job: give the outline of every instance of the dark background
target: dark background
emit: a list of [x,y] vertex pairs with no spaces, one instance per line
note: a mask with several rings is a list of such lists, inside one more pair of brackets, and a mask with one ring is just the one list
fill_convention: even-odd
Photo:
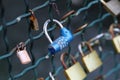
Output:
[[[20,22],[14,25],[12,25],[8,28],[7,29],[7,36],[9,43],[9,52],[14,47],[20,42],[24,42],[29,38],[28,35],[29,35],[28,32],[29,25],[26,19],[22,19]],[[70,22],[69,27],[70,27],[72,32],[79,27],[86,23],[89,23],[98,18],[98,16],[100,12],[99,4],[96,4],[91,7],[86,11],[84,11],[79,15],[77,17],[73,17]],[[8,22],[14,19],[20,15],[26,12],[26,7],[24,1],[25,0],[3,0],[3,3],[5,11],[5,21]],[[112,45],[107,41],[102,41],[104,42],[101,42],[103,49],[103,53],[101,54],[106,54],[110,55],[103,59],[103,70],[102,74],[104,75],[105,74],[109,71],[114,68],[115,64],[115,60],[116,60],[116,64],[118,64],[120,59],[120,55],[116,55],[110,54],[110,51],[113,51]],[[40,58],[44,56],[48,53],[47,47],[50,43],[49,42],[45,36],[42,36],[40,39],[34,40],[33,48],[32,49],[32,53],[34,54],[36,62],[39,58]],[[42,30],[44,22],[48,19],[49,19],[49,15],[48,6],[44,8],[36,11],[35,10],[35,14],[38,20],[39,24],[39,28],[40,30],[36,32],[32,30],[32,36],[38,35]],[[42,61],[36,69],[38,73],[38,78],[40,77],[44,77],[45,79],[48,75],[49,77],[49,72],[52,72],[52,69],[51,60],[50,59]],[[22,65],[19,60],[17,56],[16,57],[16,52],[10,57],[8,58],[10,59],[12,66],[12,73],[13,75],[17,74],[23,70],[24,69],[31,65],[31,64],[26,65]],[[7,59],[4,59],[0,61],[0,80],[8,80],[9,77],[8,70],[9,65],[8,64]],[[67,10],[66,0],[57,0],[56,2],[60,11],[60,16],[59,16],[54,12],[56,11],[53,12],[54,16],[52,16],[56,19],[60,20],[61,17],[65,14],[66,14],[68,9]],[[86,30],[84,36],[87,41],[98,34],[99,23],[93,26],[93,27]],[[77,47],[78,45],[81,41],[81,35],[75,37],[73,41],[71,43],[71,54],[76,55],[74,54],[78,51]],[[109,17],[102,21],[102,28],[101,32],[107,32],[110,24],[113,23],[113,18],[114,17],[110,16]],[[3,38],[3,31],[1,31],[0,34],[0,55],[2,55],[6,54],[6,49],[5,44]],[[28,72],[23,76],[17,79],[18,80],[32,80],[34,79],[34,75],[33,70],[32,70]],[[43,4],[46,0],[29,0],[29,6],[31,9],[39,5]],[[60,66],[61,66],[60,58],[60,54],[63,52],[67,52],[69,48],[65,48],[62,52],[57,53],[54,60],[56,68],[57,68]],[[100,75],[99,73],[100,69],[97,69],[97,70],[91,73],[89,73],[86,79],[88,80],[92,80],[96,77]],[[118,80],[119,80],[120,73],[119,70],[118,70],[110,76],[104,79],[107,80],[115,80],[115,76],[118,75]],[[77,10],[80,8],[84,7],[83,2],[79,3],[79,6],[72,4],[71,9]],[[59,74],[56,76],[58,80],[65,80],[65,77],[62,69]],[[59,33],[57,32],[60,30],[56,29],[58,30],[54,30],[53,33],[55,36],[55,38],[58,37]],[[28,44],[27,47],[27,51],[30,52],[30,44]],[[107,13],[102,6],[102,14]],[[88,13],[86,19],[84,19],[85,14],[86,12]],[[95,47],[95,48],[98,52],[99,54],[98,47]],[[62,25],[67,26],[67,22]],[[88,4],[91,1],[93,0],[88,0]],[[80,61],[80,58],[77,58],[78,61]]]

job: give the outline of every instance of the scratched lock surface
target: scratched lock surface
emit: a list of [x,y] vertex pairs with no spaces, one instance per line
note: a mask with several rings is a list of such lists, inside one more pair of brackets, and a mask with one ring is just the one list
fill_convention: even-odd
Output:
[[[28,28],[29,26],[26,19],[22,19],[22,21],[14,25],[11,25],[7,30],[7,35],[9,43],[9,51],[14,47],[20,42],[22,41],[26,41],[28,38]],[[77,17],[73,17],[71,20],[70,25],[69,25],[72,31],[72,32],[80,26],[87,22],[88,23],[90,23],[97,19],[99,14],[103,15],[104,13],[108,13],[104,10],[103,6],[100,10],[99,5],[100,4],[96,4],[84,11],[79,15]],[[101,53],[106,55],[102,56],[103,65],[103,69],[102,74],[105,75],[109,75],[110,71],[116,67],[116,65],[120,63],[119,61],[120,59],[120,55],[115,55],[112,53],[113,49],[113,48],[110,41],[109,40],[107,41],[103,40],[101,41],[102,43],[101,44],[103,48],[103,53]],[[12,0],[12,1],[7,0],[3,0],[5,8],[5,16],[6,22],[8,22],[14,19],[18,16],[24,13],[26,8],[23,0],[21,1]],[[40,58],[46,55],[48,52],[47,48],[50,43],[49,42],[46,38],[45,36],[44,36],[39,39],[34,41],[32,52],[34,54],[36,62],[39,58]],[[13,76],[20,73],[22,71],[32,65],[33,64],[23,65],[22,65],[16,55],[16,53],[15,53],[10,57],[8,58],[10,59],[12,66],[12,76]],[[32,31],[32,35],[34,36],[39,34],[42,30],[43,25],[45,21],[49,18],[48,14],[48,5],[47,7],[37,10],[35,13],[39,23],[40,31],[34,32],[36,31]],[[49,76],[49,72],[52,71],[51,61],[50,59],[42,61],[36,69],[36,70],[38,73],[38,77],[42,77],[47,78],[45,77]],[[8,70],[9,65],[8,64],[7,59],[2,59],[4,60],[0,60],[0,80],[8,80],[9,77]],[[86,29],[85,32],[84,36],[86,40],[88,40],[93,37],[97,35],[99,30],[98,31],[99,23],[95,24],[94,27]],[[75,55],[75,54],[78,50],[77,48],[79,43],[81,42],[81,37],[80,35],[76,37],[75,37],[73,41],[71,43],[71,54]],[[101,22],[100,23],[103,23],[102,32],[106,32],[108,29],[110,24],[113,23],[113,19],[112,16],[109,16],[106,18]],[[60,11],[60,17],[62,17],[67,11],[66,4],[64,0],[59,0],[61,1],[57,1],[58,7]],[[3,38],[3,33],[1,30],[0,35],[0,55],[2,55],[7,54],[5,44]],[[34,74],[33,70],[31,70],[25,74],[17,79],[18,80],[33,80],[34,78]],[[119,80],[120,78],[120,69],[117,70],[117,71],[113,73],[104,80]],[[60,65],[61,67],[60,58],[60,54],[63,52],[65,52],[69,49],[67,48],[66,48],[62,51],[56,54],[54,61],[55,62],[56,70]],[[29,0],[30,6],[30,8],[33,8],[39,5],[41,5],[47,0]],[[100,68],[95,71],[91,73],[89,73],[86,79],[87,80],[92,80],[96,77],[100,75],[100,71],[101,69]],[[59,80],[65,80],[65,77],[63,72],[64,70],[62,69],[56,77]],[[75,9],[76,11],[80,8],[81,8],[86,6],[76,6],[72,5],[72,9]],[[55,37],[56,39],[59,35],[59,30],[56,30],[53,32]],[[60,19],[56,14],[54,11],[54,18],[59,19]],[[29,48],[30,44],[28,44],[27,47],[27,51],[30,52]],[[81,55],[80,57],[76,59],[81,62],[80,59]],[[98,52],[100,54],[97,48],[98,47],[94,47]],[[67,22],[62,25],[67,26]],[[91,1],[92,0],[88,0],[88,5]],[[87,15],[85,18],[85,14]],[[1,21],[0,23],[1,25]]]

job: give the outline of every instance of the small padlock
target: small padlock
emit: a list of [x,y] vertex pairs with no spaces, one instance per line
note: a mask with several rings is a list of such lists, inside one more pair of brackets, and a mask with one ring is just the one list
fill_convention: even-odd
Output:
[[67,53],[63,53],[61,56],[61,62],[65,70],[64,72],[67,79],[68,80],[82,80],[87,76],[85,72],[79,63],[78,61],[77,63],[73,56],[70,55],[71,60],[72,58],[73,65],[71,67],[67,68],[67,66],[64,61],[65,56],[69,56],[68,55]]
[[119,16],[120,14],[120,0],[101,0],[102,4],[104,5],[108,12],[109,11],[112,15],[116,16]]
[[58,38],[54,41],[52,41],[52,40],[48,34],[47,30],[47,26],[50,22],[50,19],[48,19],[44,24],[43,31],[44,31],[46,36],[50,42],[51,43],[48,48],[49,51],[54,54],[55,53],[59,51],[60,51],[67,46],[68,46],[68,45],[71,41],[73,39],[73,35],[69,30],[64,27],[63,26],[60,22],[54,19],[53,18],[53,22],[56,22],[61,28],[60,33],[60,37]]
[[20,60],[22,64],[27,64],[31,62],[31,60],[26,50],[25,44],[22,42],[21,43],[20,42],[18,46],[17,44],[17,55]]
[[116,35],[115,37],[114,30],[115,26],[116,27],[120,28],[120,25],[118,24],[111,24],[109,30],[109,31],[112,36],[112,41],[115,48],[118,54],[119,52],[120,54],[120,35]]
[[31,12],[30,18],[29,16],[30,21],[30,25],[32,29],[38,31],[36,30],[40,30],[39,29],[38,21],[33,11],[32,10],[28,10]]
[[86,55],[83,54],[85,53],[83,53],[81,44],[78,45],[78,48],[82,56],[82,61],[84,65],[86,70],[89,72],[93,72],[94,71],[102,65],[102,62],[98,55],[96,51],[92,49],[92,48],[88,42],[85,42],[85,46],[86,44],[87,46],[90,50],[90,53]]

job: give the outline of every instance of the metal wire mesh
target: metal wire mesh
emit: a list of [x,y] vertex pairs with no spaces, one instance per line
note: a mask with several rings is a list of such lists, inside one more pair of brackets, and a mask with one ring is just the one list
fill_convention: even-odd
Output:
[[[80,20],[82,19],[81,23],[79,24],[79,22],[76,24],[83,25],[81,24],[89,23],[87,27],[85,29],[74,34],[74,39],[70,46],[64,50],[58,54],[57,54],[54,56],[51,56],[49,52],[47,54],[47,48],[48,42],[46,45],[45,43],[46,49],[43,49],[39,48],[41,52],[40,51],[40,54],[43,54],[42,56],[35,56],[35,54],[33,54],[37,51],[33,51],[34,46],[36,49],[36,46],[38,42],[43,45],[45,39],[42,37],[46,37],[44,35],[44,31],[38,31],[38,33],[34,33],[29,26],[30,22],[29,23],[28,17],[32,14],[29,12],[30,6],[29,2],[28,0],[24,0],[25,6],[26,7],[24,13],[12,20],[7,22],[4,15],[5,13],[5,9],[2,0],[0,1],[1,11],[0,20],[1,24],[0,27],[1,37],[1,41],[3,38],[3,41],[1,46],[1,48],[3,44],[5,47],[4,51],[0,52],[1,53],[3,53],[0,56],[0,62],[5,61],[7,60],[6,64],[7,68],[6,71],[8,74],[0,76],[1,78],[1,80],[25,80],[36,80],[40,77],[44,77],[45,79],[46,80],[50,80],[49,72],[53,72],[52,73],[57,79],[58,80],[65,80],[65,78],[63,74],[63,68],[61,64],[60,66],[60,60],[55,57],[59,58],[60,54],[61,53],[65,51],[67,51],[72,54],[76,56],[74,57],[79,60],[79,55],[80,57],[79,51],[76,49],[75,49],[78,44],[83,41],[88,39],[90,38],[92,34],[92,37],[96,35],[106,31],[109,28],[103,26],[109,26],[110,24],[115,22],[115,18],[113,18],[110,14],[103,10],[103,7],[100,1],[98,0],[91,0],[93,1],[85,0],[83,2],[84,4],[80,8],[76,10],[76,12],[64,20],[61,21],[62,24],[66,25],[67,22],[67,28],[73,31],[72,25],[76,22],[72,23],[72,21],[76,20],[76,21],[80,19],[74,19],[77,17],[81,18]],[[112,46],[107,45],[107,43],[101,42],[103,48],[103,52],[99,52],[102,60],[104,64],[98,70],[93,73],[89,73],[86,79],[84,80],[94,80],[94,78],[100,75],[103,75],[105,79],[106,80],[119,80],[120,72],[119,74],[120,64],[119,62],[120,58],[119,54],[117,55],[111,47]],[[8,38],[8,33],[9,29],[13,29],[15,28],[14,25],[16,25],[22,22],[25,23],[23,22],[24,20],[27,24],[28,28],[26,32],[28,37],[21,41],[23,42],[24,41],[26,45],[32,59],[32,63],[26,66],[22,66],[22,68],[19,72],[19,69],[21,65],[19,64],[16,65],[18,66],[14,66],[14,62],[15,62],[13,58],[17,58],[16,55],[14,55],[16,52],[16,46],[18,42],[15,42],[15,45],[11,47],[11,42]],[[52,19],[54,18],[54,14],[49,5],[52,0],[48,0],[41,5],[38,5],[38,6],[31,9],[33,12],[37,12],[39,10],[43,11],[42,10],[47,7],[49,8],[47,13],[49,14],[48,18]],[[51,32],[50,35],[53,36],[53,40],[54,38],[54,31],[56,28],[55,24],[54,26],[49,27],[48,31]],[[72,10],[71,0],[67,0],[67,11]],[[41,74],[45,69],[46,75]],[[46,66],[42,63],[44,63],[48,61],[50,63],[48,64],[47,62]],[[99,10],[94,11],[93,7],[94,8],[96,8]],[[37,68],[41,68],[43,69],[42,71]],[[94,20],[90,18],[94,16]],[[93,13],[93,15],[88,13],[91,12]],[[58,19],[61,16],[57,16]],[[23,36],[19,34],[18,34],[18,36]],[[16,69],[14,72],[14,68],[16,67]],[[24,28],[25,27],[22,27],[22,31]],[[7,77],[5,78],[2,79],[2,77]],[[46,52],[44,54],[42,52]],[[33,76],[31,79],[31,75]],[[25,77],[23,76],[28,75]],[[60,8],[60,6],[57,7]],[[36,41],[39,40],[41,41]],[[2,66],[1,69],[2,71]],[[76,41],[77,39],[77,43]]]

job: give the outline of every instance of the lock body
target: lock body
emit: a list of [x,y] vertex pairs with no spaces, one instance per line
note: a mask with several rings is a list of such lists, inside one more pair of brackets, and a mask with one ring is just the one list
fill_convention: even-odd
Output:
[[113,15],[116,16],[120,15],[120,0],[101,0],[101,1],[107,10],[108,11]]
[[59,51],[60,51],[67,46],[68,46],[68,45],[71,41],[73,38],[73,36],[71,32],[65,28],[62,28],[60,32],[61,34],[61,36],[54,41],[52,41],[54,42],[50,44],[48,48],[48,49],[51,53],[55,53]]
[[37,31],[38,30],[39,30],[38,20],[33,16],[30,16],[30,20],[31,24],[30,25],[32,29]]
[[98,68],[102,65],[102,62],[97,53],[94,49],[92,52],[91,52],[87,55],[82,58],[82,60],[85,66],[88,71],[88,72],[92,72]]
[[114,46],[118,54],[119,52],[120,54],[120,35],[119,35],[115,37],[114,37],[112,41],[113,41]]
[[30,25],[32,29],[38,31],[36,30],[40,30],[39,29],[38,21],[33,11],[32,10],[28,10],[31,12],[30,18],[29,16],[30,21]]
[[65,73],[67,80],[82,80],[87,76],[85,72],[79,63],[80,62],[76,62],[76,63],[72,65],[72,66],[65,70]]
[[17,51],[17,55],[20,60],[22,64],[27,64],[31,62],[31,60],[26,50],[25,49],[23,50]]

